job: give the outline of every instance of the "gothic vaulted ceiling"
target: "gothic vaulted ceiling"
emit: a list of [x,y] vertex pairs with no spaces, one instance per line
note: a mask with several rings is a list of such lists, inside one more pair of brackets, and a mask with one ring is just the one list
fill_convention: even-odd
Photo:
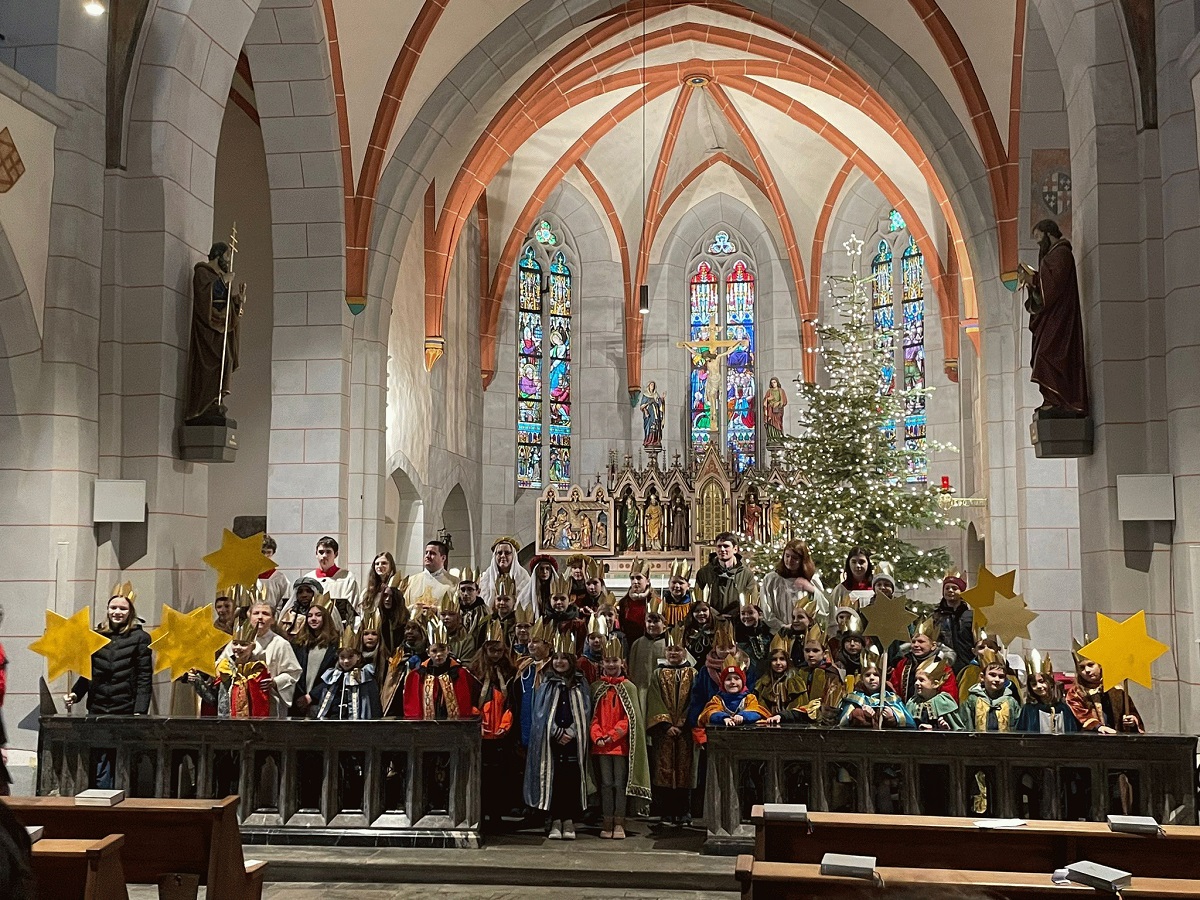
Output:
[[[927,254],[930,278],[961,277],[963,308],[946,296],[941,310],[949,354],[956,347],[959,315],[974,316],[972,271],[952,193],[928,160],[936,149],[915,137],[908,124],[914,109],[935,104],[948,130],[965,132],[979,172],[986,172],[996,223],[1015,218],[1015,133],[1025,0],[828,0],[816,15],[845,33],[840,57],[812,36],[773,17],[768,0],[653,0],[625,3],[596,0],[324,0],[337,86],[347,179],[349,295],[364,296],[376,210],[392,198],[376,196],[407,135],[437,123],[441,141],[421,172],[433,185],[423,202],[433,233],[426,235],[426,336],[438,336],[450,262],[463,224],[472,213],[487,215],[485,256],[490,276],[481,311],[485,382],[490,376],[498,308],[521,242],[550,191],[564,178],[593,194],[624,264],[631,385],[638,384],[640,334],[635,295],[665,235],[684,211],[716,191],[741,195],[759,211],[791,265],[800,317],[814,316],[824,231],[840,191],[851,178],[868,177],[902,213]],[[877,74],[894,63],[865,57],[883,45],[923,70],[928,95],[899,98]],[[447,121],[428,108],[432,97],[443,112],[446,84],[455,84],[461,110]],[[791,0],[773,6],[821,7],[810,0]],[[1007,237],[998,238],[1003,266]]]

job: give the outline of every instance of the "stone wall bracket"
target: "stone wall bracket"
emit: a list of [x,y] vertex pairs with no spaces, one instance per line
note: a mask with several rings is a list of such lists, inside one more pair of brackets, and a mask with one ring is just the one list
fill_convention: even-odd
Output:
[[1090,417],[1063,418],[1043,416],[1039,411],[1035,411],[1030,426],[1030,439],[1037,458],[1050,459],[1078,458],[1092,455],[1094,451],[1094,420]]
[[236,429],[228,425],[185,425],[178,426],[176,433],[180,459],[186,461],[212,463],[231,463],[235,461],[238,446]]

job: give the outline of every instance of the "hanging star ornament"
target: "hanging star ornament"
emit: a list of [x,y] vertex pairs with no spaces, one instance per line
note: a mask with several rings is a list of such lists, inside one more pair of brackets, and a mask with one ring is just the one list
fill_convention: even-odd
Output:
[[917,619],[917,615],[905,607],[907,601],[905,597],[897,595],[892,597],[878,596],[873,603],[863,609],[862,613],[867,621],[866,631],[879,639],[886,648],[893,640],[906,641],[910,639],[909,626]]
[[45,615],[46,627],[43,636],[29,645],[29,649],[48,658],[48,680],[52,681],[67,671],[77,672],[87,678],[91,678],[91,658],[94,653],[109,643],[110,639],[93,630],[90,624],[90,608],[82,608],[69,618],[65,618],[48,609]]
[[1128,680],[1133,681],[1148,689],[1152,688],[1151,664],[1170,649],[1168,645],[1148,636],[1144,611],[1140,611],[1121,623],[1102,614],[1097,614],[1098,637],[1079,650],[1079,655],[1102,666],[1105,684],[1112,685]]
[[261,552],[263,531],[245,538],[240,538],[226,528],[222,537],[222,544],[220,549],[203,557],[203,561],[217,572],[217,581],[218,589],[223,589],[237,585],[252,587],[260,574],[275,567],[275,563]]
[[212,675],[216,675],[216,655],[230,640],[230,636],[213,625],[213,608],[211,604],[184,614],[164,604],[162,608],[162,622],[150,632],[151,640],[150,648],[154,653],[154,673],[170,669],[172,680],[178,679],[193,669]]
[[1016,569],[1000,575],[995,575],[985,566],[980,566],[975,587],[962,592],[962,598],[973,610],[980,610],[992,605],[997,597],[1012,598],[1016,596],[1015,589]]
[[1030,610],[1022,595],[1006,596],[998,592],[994,595],[993,602],[984,608],[975,608],[974,613],[974,623],[977,628],[986,628],[988,632],[998,637],[1002,644],[1007,645],[1017,638],[1031,639],[1028,627],[1039,615]]
[[848,256],[854,256],[861,255],[864,242],[852,233],[847,241],[842,244]]

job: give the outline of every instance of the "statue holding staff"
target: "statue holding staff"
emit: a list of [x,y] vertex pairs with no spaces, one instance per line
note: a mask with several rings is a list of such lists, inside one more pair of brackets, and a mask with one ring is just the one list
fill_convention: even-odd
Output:
[[231,236],[231,243],[219,242],[213,244],[207,260],[195,265],[192,282],[193,302],[189,345],[185,424],[228,426],[224,401],[229,392],[229,384],[232,373],[238,367],[239,345],[239,323],[244,310],[246,285],[241,283],[236,294],[232,292],[233,272],[233,256],[236,251],[236,226]]

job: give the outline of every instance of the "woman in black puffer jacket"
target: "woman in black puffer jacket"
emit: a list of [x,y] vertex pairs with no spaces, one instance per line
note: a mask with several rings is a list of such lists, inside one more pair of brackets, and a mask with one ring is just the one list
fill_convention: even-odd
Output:
[[90,679],[81,676],[65,699],[67,709],[87,695],[89,714],[145,715],[148,711],[151,697],[152,674],[150,637],[138,624],[133,602],[134,593],[128,583],[116,587],[108,603],[106,621],[97,626],[97,631],[111,640],[92,655],[92,675]]

